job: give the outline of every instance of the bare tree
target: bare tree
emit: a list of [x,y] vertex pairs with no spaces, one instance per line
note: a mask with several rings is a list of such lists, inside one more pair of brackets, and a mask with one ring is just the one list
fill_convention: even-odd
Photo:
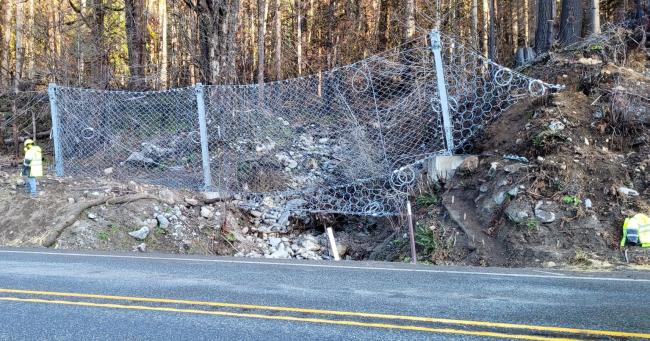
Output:
[[24,22],[24,13],[23,6],[24,2],[20,0],[16,1],[15,34],[15,61],[14,84],[14,91],[18,92],[19,83],[22,77],[23,59],[24,53],[23,38]]
[[147,64],[147,53],[146,49],[147,39],[147,23],[144,0],[125,0],[125,26],[128,50],[129,70],[130,71],[129,84],[129,88],[142,88],[146,86],[145,77],[145,67]]
[[28,3],[27,39],[26,44],[25,58],[27,58],[27,71],[28,79],[32,80],[34,77],[34,68],[35,64],[34,51],[34,23],[35,7],[34,0],[29,0]]
[[274,38],[274,52],[275,72],[275,76],[277,80],[282,79],[282,50],[281,15],[282,13],[280,0],[274,0],[274,33],[273,31]]
[[535,51],[539,54],[549,51],[552,46],[554,39],[554,30],[555,0],[538,0],[537,19],[537,25],[535,35]]
[[495,21],[495,17],[496,5],[495,0],[489,0],[489,29],[488,46],[489,44],[488,51],[488,58],[492,60],[496,60],[497,56],[497,49]]
[[168,73],[168,23],[167,4],[167,0],[159,0],[159,17],[161,28],[161,36],[160,63],[160,79],[162,88],[167,88],[169,84]]
[[[105,88],[108,84],[109,80],[108,71],[109,67],[108,48],[106,45],[105,26],[105,19],[108,10],[120,10],[122,9],[110,7],[104,4],[104,0],[89,0],[81,3],[82,7],[77,7],[73,1],[68,0],[70,7],[78,14],[79,18],[84,24],[90,28],[90,44],[91,48],[86,49],[88,59],[90,64],[89,70],[90,76],[89,75],[90,86],[101,88]],[[54,38],[57,34],[53,32],[50,44],[51,57],[52,61],[57,59],[56,46],[56,42]],[[86,4],[89,14],[86,15],[82,10]],[[85,63],[87,61],[83,60],[81,62]],[[56,23],[51,24],[56,26]]]
[[302,0],[294,0],[294,5],[296,17],[296,42],[298,71],[298,75],[302,75],[303,67],[303,56],[302,39],[303,41],[302,34],[302,25],[303,27],[302,19],[303,21],[302,14]]
[[235,40],[239,18],[240,0],[185,0],[185,2],[190,8],[196,12],[199,19],[199,41],[201,53],[200,61],[202,73],[201,77],[205,81],[211,84],[217,84],[230,83],[236,79],[235,56],[237,49],[237,41]]
[[415,0],[404,0],[404,20],[403,43],[412,39],[415,33]]
[[482,49],[484,57],[488,57],[489,53],[489,26],[490,14],[488,1],[492,0],[482,0],[482,15],[483,19],[482,32]]
[[558,39],[563,46],[565,46],[576,42],[581,36],[583,17],[582,0],[562,0],[561,5],[562,5],[561,9],[560,26]]
[[[479,41],[478,34],[478,0],[472,0],[471,9],[471,28],[470,33],[472,42],[476,43]],[[478,44],[476,44],[477,48]]]
[[257,42],[258,56],[258,68],[257,79],[259,84],[264,84],[265,62],[265,47],[266,25],[267,4],[267,0],[257,0],[258,18],[258,38]]
[[587,16],[585,19],[586,22],[585,27],[585,31],[584,35],[588,35],[594,33],[601,33],[600,24],[600,0],[588,0],[589,6],[587,10]]
[[5,83],[7,87],[12,87],[11,66],[11,59],[10,50],[11,34],[12,30],[10,29],[11,25],[12,12],[12,1],[4,1],[3,9],[5,14],[3,24],[3,34],[2,73]]
[[379,4],[378,13],[377,36],[377,48],[380,52],[386,49],[388,37],[387,35],[388,27],[388,20],[389,4],[390,4],[388,0],[380,0]]

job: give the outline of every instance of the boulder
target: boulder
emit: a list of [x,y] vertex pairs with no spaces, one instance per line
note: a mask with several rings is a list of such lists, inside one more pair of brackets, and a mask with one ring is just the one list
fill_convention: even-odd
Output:
[[554,213],[555,207],[554,203],[550,201],[538,201],[535,206],[535,216],[540,222],[545,223],[553,223],[556,219],[556,214]]
[[472,156],[465,158],[459,166],[458,169],[461,172],[468,173],[472,173],[474,172],[478,169],[479,165],[479,160],[478,156]]
[[146,226],[144,226],[138,230],[129,232],[128,234],[134,238],[138,240],[145,240],[147,237],[150,231],[150,229]]
[[156,219],[158,222],[158,227],[166,231],[168,231],[170,223],[168,219],[162,214],[158,214],[157,216],[156,214]]
[[508,206],[505,211],[506,216],[512,221],[516,223],[520,223],[524,222],[529,219],[533,218],[534,215],[531,204],[523,200],[518,200],[511,202]]
[[308,251],[319,251],[321,247],[317,240],[316,240],[313,236],[309,235],[308,236],[304,236],[302,241],[301,242],[301,246]]
[[127,157],[126,163],[134,166],[145,167],[151,167],[155,165],[155,161],[153,159],[146,157],[143,153],[139,152],[132,152],[128,158]]
[[214,210],[212,207],[208,206],[202,206],[200,212],[201,217],[208,219],[211,219],[214,215]]
[[271,246],[272,247],[277,249],[278,247],[282,242],[282,238],[272,237],[270,238],[269,238],[268,242]]

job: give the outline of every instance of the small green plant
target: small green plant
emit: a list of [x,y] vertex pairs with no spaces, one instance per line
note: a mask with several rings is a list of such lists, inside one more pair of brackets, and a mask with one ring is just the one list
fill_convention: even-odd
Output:
[[418,226],[416,230],[415,238],[416,244],[423,248],[423,251],[428,255],[434,253],[438,249],[439,245],[439,241],[437,236],[436,236],[434,231],[430,228],[422,226]]
[[601,44],[592,44],[589,48],[591,51],[596,52],[601,52],[604,48],[605,47]]
[[577,196],[571,195],[567,195],[562,198],[563,203],[573,206],[578,206],[582,204],[582,200]]
[[107,241],[109,237],[109,233],[106,231],[100,231],[98,234],[98,239],[102,241]]
[[539,222],[537,219],[533,218],[529,218],[522,223],[523,226],[530,231],[535,230],[539,227]]
[[438,204],[438,197],[433,193],[428,193],[418,196],[416,199],[416,205],[422,207],[427,207]]
[[228,233],[224,235],[224,239],[229,242],[231,242],[231,243],[236,241],[236,237],[232,232],[228,232]]
[[157,235],[163,235],[167,233],[167,231],[159,227],[157,227],[154,229],[154,233]]

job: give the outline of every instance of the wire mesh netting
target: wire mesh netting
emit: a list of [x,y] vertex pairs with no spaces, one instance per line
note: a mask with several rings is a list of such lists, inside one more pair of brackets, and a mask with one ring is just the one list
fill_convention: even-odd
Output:
[[[18,138],[19,143],[27,137],[35,138],[38,140],[48,139],[50,135],[51,124],[50,115],[50,106],[47,93],[40,91],[21,91],[16,93],[10,92],[0,93],[0,137],[3,143],[15,147],[14,138]],[[19,145],[16,150],[22,149]]]
[[[446,142],[442,107],[432,46],[428,37],[422,37],[400,47],[355,63],[316,75],[258,85],[236,85],[206,86],[155,92],[104,91],[59,87],[55,91],[60,129],[60,155],[66,174],[81,176],[97,176],[109,168],[116,177],[169,186],[204,189],[204,162],[210,171],[212,188],[223,196],[238,196],[245,205],[255,206],[266,200],[281,198],[294,210],[380,216],[399,214],[405,195],[418,177],[428,159],[436,155],[469,151],[473,137],[502,112],[524,97],[544,95],[552,85],[532,79],[491,62],[448,37],[442,37],[442,56],[453,143]],[[204,104],[207,134],[201,135],[198,103]],[[207,151],[207,159],[202,160],[202,151]]]

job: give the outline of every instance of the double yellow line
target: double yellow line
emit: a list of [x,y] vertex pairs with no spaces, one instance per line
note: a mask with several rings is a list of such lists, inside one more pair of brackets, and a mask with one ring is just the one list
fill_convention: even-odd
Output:
[[442,324],[466,327],[481,327],[497,329],[518,330],[541,333],[565,334],[580,336],[590,336],[650,339],[650,333],[640,333],[545,326],[465,320],[385,314],[369,313],[329,310],[243,304],[172,299],[91,294],[13,289],[0,288],[0,296],[0,301],[37,303],[105,308],[183,313],[289,321],[317,323],[324,324],[426,332],[526,340],[573,340],[569,338],[561,338],[557,337],[470,330],[450,328],[435,328],[422,326],[385,323],[364,322],[351,320],[334,320],[318,318],[277,315],[270,315],[224,311],[189,309],[170,307],[92,302],[6,296],[1,296],[3,294],[76,298],[100,300],[182,305],[268,311],[317,315],[326,315],[386,320]]

